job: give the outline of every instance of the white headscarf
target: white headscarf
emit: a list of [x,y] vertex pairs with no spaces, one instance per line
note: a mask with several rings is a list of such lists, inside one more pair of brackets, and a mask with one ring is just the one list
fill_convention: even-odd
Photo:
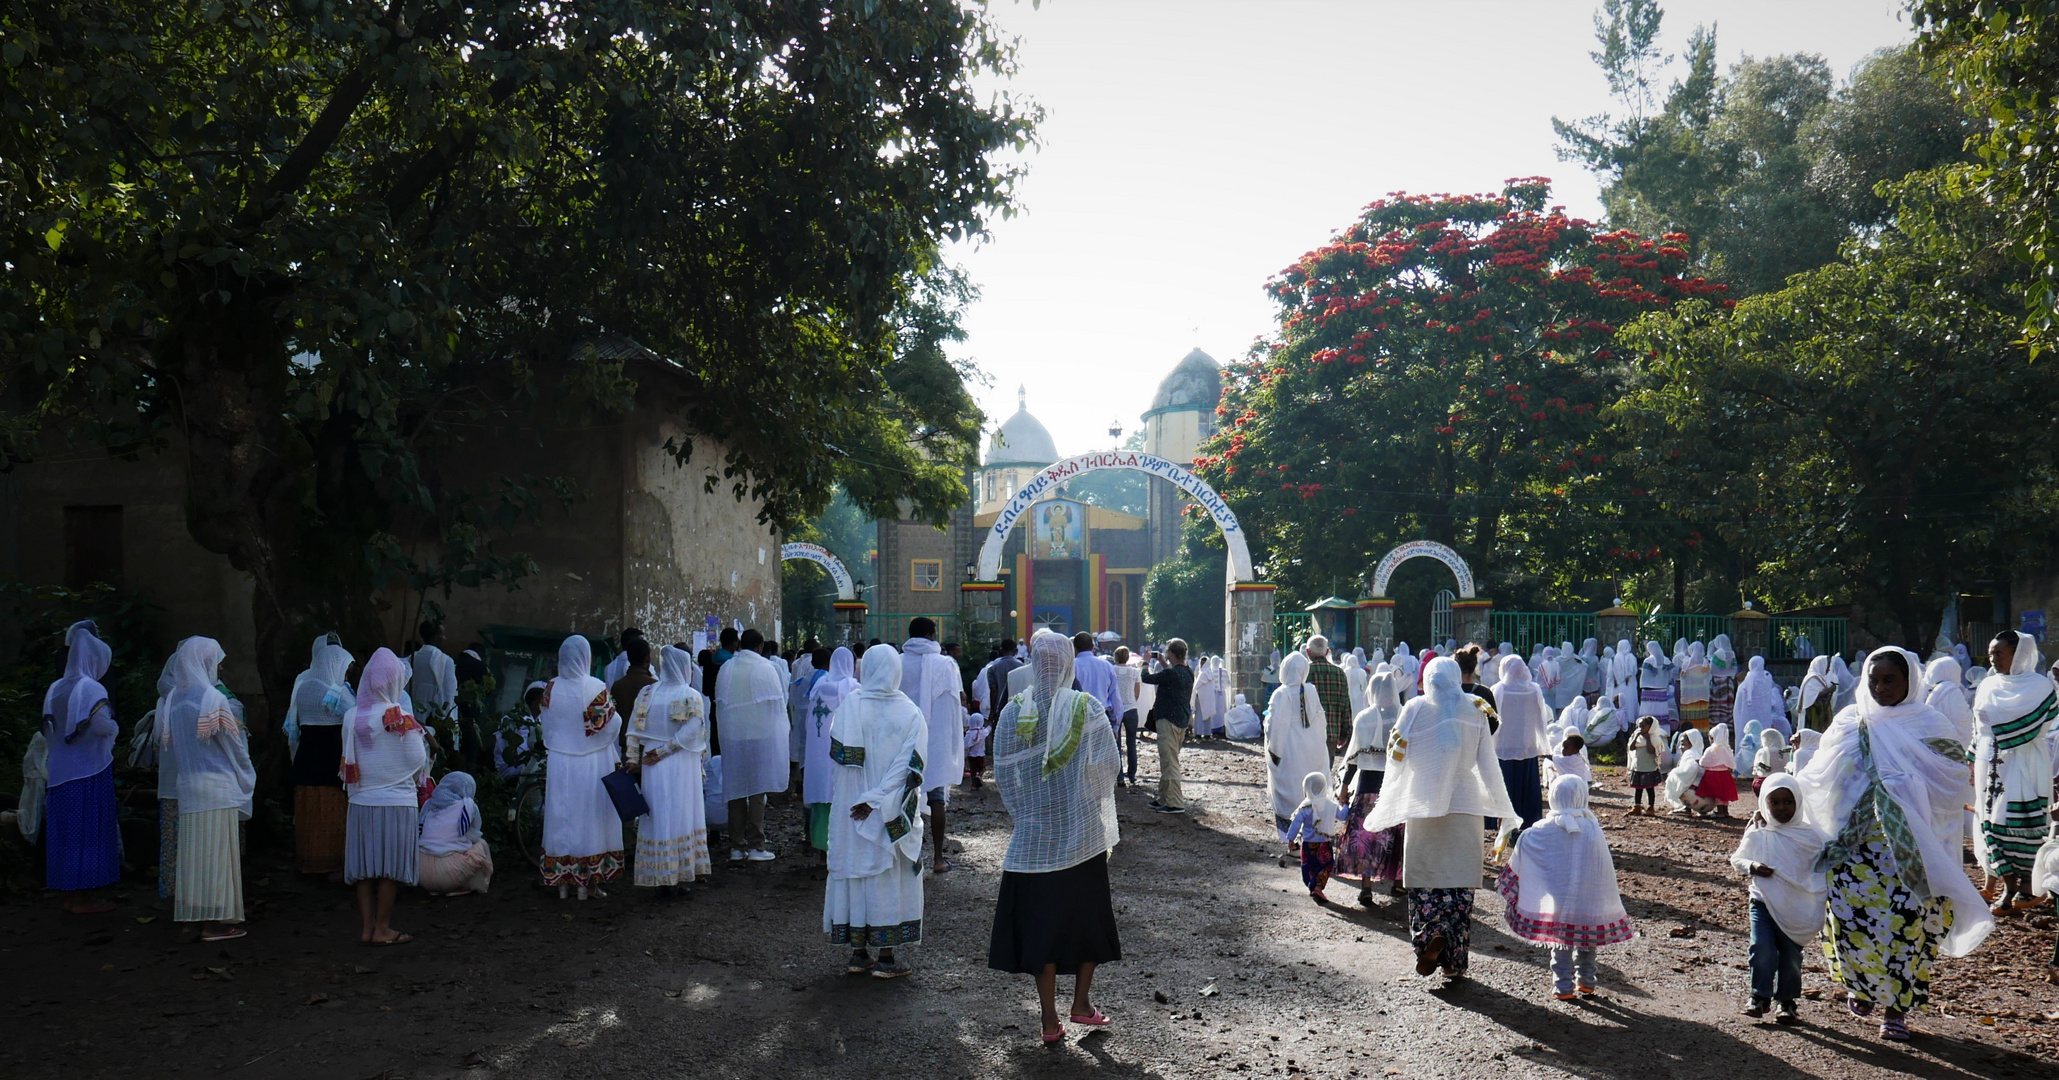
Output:
[[1731,729],[1729,724],[1717,724],[1711,730],[1709,738],[1709,746],[1702,759],[1702,766],[1705,771],[1723,769],[1735,771],[1736,761],[1731,742]]
[[1822,694],[1828,692],[1835,695],[1836,685],[1831,669],[1831,657],[1819,655],[1811,659],[1800,686],[1800,710],[1807,711]]
[[341,774],[353,802],[369,805],[414,805],[414,793],[427,774],[431,758],[423,729],[409,710],[404,691],[410,668],[383,646],[369,658],[362,673],[356,704],[343,735]]
[[1552,717],[1541,687],[1532,680],[1530,668],[1518,657],[1510,656],[1501,660],[1502,680],[1496,692],[1495,710],[1501,723],[1495,739],[1497,757],[1502,760],[1521,760],[1549,756],[1555,752],[1549,743],[1547,733]]
[[1283,719],[1271,719],[1274,723],[1298,721],[1302,727],[1324,727],[1325,716],[1316,688],[1307,681],[1311,663],[1306,655],[1298,652],[1285,657],[1280,666],[1281,688],[1275,691],[1268,719],[1277,714],[1283,702],[1288,710]]
[[1618,682],[1627,683],[1633,682],[1638,675],[1639,663],[1629,638],[1620,639],[1614,649],[1614,674]]
[[1024,873],[1043,873],[1070,868],[1111,850],[1120,838],[1113,791],[1119,761],[1110,724],[1088,721],[1106,714],[1090,696],[1071,690],[1074,651],[1068,637],[1041,629],[1031,640],[1032,687],[1009,702],[996,725],[992,752],[996,784],[1015,823],[1002,869]]
[[1762,656],[1754,656],[1749,659],[1747,671],[1737,688],[1734,701],[1734,716],[1740,722],[1755,720],[1768,727],[1781,730],[1784,738],[1791,733],[1787,720],[1784,700]]
[[[1904,649],[1881,648],[1868,655],[1857,689],[1857,701],[1837,716],[1816,754],[1798,776],[1807,796],[1810,819],[1832,836],[1840,836],[1862,798],[1870,798],[1884,826],[1890,813],[1902,817],[1913,850],[1896,850],[1904,881],[1919,898],[1944,897],[1953,901],[1953,924],[1941,943],[1946,955],[1965,956],[1991,932],[1994,919],[1962,868],[1963,808],[1973,795],[1962,751],[1952,758],[1939,745],[1957,747],[1951,722],[1932,707],[1912,700],[1921,661]],[[1870,690],[1872,669],[1891,654],[1900,658],[1909,677],[1910,697],[1893,706],[1878,704]],[[1887,828],[1888,841],[1895,843],[1902,830]]]
[[1925,702],[1938,710],[1961,732],[1961,741],[1971,745],[1974,729],[1974,718],[1966,692],[1961,681],[1961,672],[1957,661],[1949,656],[1941,656],[1930,661],[1925,670]]
[[1791,736],[1798,742],[1795,746],[1793,759],[1789,770],[1799,776],[1807,767],[1820,747],[1823,733],[1815,730],[1805,728]]
[[1976,692],[1973,709],[1983,723],[1991,726],[2021,717],[2040,706],[2056,692],[2052,680],[2036,672],[2040,655],[2035,639],[2019,633],[2012,664],[2008,673],[1996,671],[1980,683]]
[[845,697],[857,689],[860,683],[855,674],[855,660],[851,649],[840,645],[832,654],[829,666],[824,677],[816,682],[809,694],[811,701],[833,713],[841,704]]
[[114,741],[120,729],[112,715],[108,692],[102,683],[111,661],[111,648],[97,636],[94,624],[90,620],[74,623],[66,633],[67,653],[65,674],[51,684],[44,701],[45,731],[48,750],[48,788],[53,790],[65,783],[95,776],[112,765]]
[[481,818],[476,803],[476,780],[466,772],[454,771],[443,776],[421,810],[421,833],[419,848],[423,853],[435,856],[465,853],[481,839]]
[[1409,820],[1459,814],[1476,814],[1500,818],[1505,836],[1521,824],[1506,792],[1491,733],[1478,699],[1462,690],[1457,662],[1440,656],[1425,666],[1426,693],[1405,705],[1389,741],[1388,768],[1381,797],[1361,827],[1374,833]]
[[705,699],[692,686],[693,658],[683,650],[667,645],[659,649],[659,673],[657,681],[642,688],[633,707],[634,715],[628,740],[646,751],[654,750],[699,752],[707,749],[709,739],[706,722],[707,714]]
[[354,702],[354,694],[344,678],[354,658],[346,649],[333,642],[333,634],[316,639],[309,668],[296,677],[284,726],[292,750],[296,753],[301,729],[305,727],[340,725]]
[[1325,838],[1334,838],[1341,831],[1342,823],[1338,817],[1338,803],[1331,795],[1329,774],[1319,771],[1307,773],[1303,780],[1302,788],[1306,796],[1296,811],[1304,809],[1310,810],[1312,825],[1316,832]]
[[196,635],[182,642],[174,657],[173,688],[166,700],[165,718],[160,721],[160,748],[176,763],[178,808],[181,815],[234,808],[246,819],[251,813],[255,774],[248,755],[247,735],[228,698],[217,687],[217,670],[225,655],[217,641]]
[[[1750,875],[1753,865],[1763,865],[1775,871],[1770,877],[1752,877],[1752,886],[1782,931],[1791,941],[1806,942],[1816,938],[1826,915],[1827,875],[1815,866],[1828,838],[1808,817],[1809,804],[1795,775],[1779,771],[1764,779],[1759,799],[1760,808],[1754,815],[1729,863],[1736,869]],[[1794,816],[1784,823],[1775,819],[1768,805],[1772,793],[1785,789],[1796,801]]]
[[[622,721],[615,710],[605,683],[591,674],[591,647],[585,636],[574,634],[563,640],[558,655],[558,673],[547,686],[540,721],[545,746],[551,752],[575,756],[615,751]],[[761,656],[758,663],[771,667]]]
[[1586,947],[1623,942],[1637,936],[1622,902],[1605,832],[1588,807],[1588,781],[1577,775],[1562,775],[1553,784],[1549,793],[1550,811],[1519,838],[1499,886],[1510,931],[1517,937],[1551,946]]

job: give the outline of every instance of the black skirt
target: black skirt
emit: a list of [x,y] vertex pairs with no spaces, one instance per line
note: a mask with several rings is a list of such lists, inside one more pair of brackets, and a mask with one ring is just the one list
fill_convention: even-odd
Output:
[[1040,974],[1046,965],[1055,965],[1058,975],[1076,975],[1082,964],[1121,960],[1105,853],[1065,870],[1043,873],[1003,872],[989,952],[989,968],[1019,974]]
[[292,761],[292,783],[296,786],[341,788],[342,784],[340,774],[343,725],[338,725],[302,726],[298,747]]

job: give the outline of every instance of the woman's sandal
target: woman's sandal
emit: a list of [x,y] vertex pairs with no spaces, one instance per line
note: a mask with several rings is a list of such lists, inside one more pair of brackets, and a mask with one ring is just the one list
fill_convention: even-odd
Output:
[[1874,1007],[1872,1002],[1859,999],[1855,996],[1848,994],[1846,1001],[1846,1006],[1851,1015],[1862,1018],[1870,1015]]
[[1444,934],[1439,934],[1432,937],[1418,957],[1415,966],[1416,975],[1427,977],[1438,968],[1448,941]]
[[1110,1025],[1110,1019],[1097,1009],[1089,1015],[1072,1014],[1069,1018],[1071,1022],[1079,1026],[1092,1027],[1106,1027]]
[[1890,1017],[1883,1020],[1879,1030],[1880,1037],[1885,1040],[1899,1042],[1906,1042],[1911,1040],[1911,1033],[1903,1019]]
[[216,943],[230,941],[248,936],[248,932],[240,927],[233,927],[223,932],[215,934],[204,934],[198,939],[205,943]]

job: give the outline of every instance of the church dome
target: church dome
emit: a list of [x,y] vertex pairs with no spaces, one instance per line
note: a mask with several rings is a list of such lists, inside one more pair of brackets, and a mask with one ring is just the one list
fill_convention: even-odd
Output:
[[1167,411],[1212,411],[1218,404],[1221,392],[1221,372],[1216,360],[1196,347],[1161,381],[1146,417]]
[[1058,457],[1052,437],[1044,426],[1026,410],[1026,391],[1018,389],[1018,411],[999,426],[989,440],[985,454],[984,465],[988,467],[1003,466],[1024,466],[1042,468],[1056,462]]

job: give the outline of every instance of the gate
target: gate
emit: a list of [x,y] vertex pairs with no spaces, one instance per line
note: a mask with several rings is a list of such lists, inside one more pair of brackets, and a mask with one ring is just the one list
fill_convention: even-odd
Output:
[[1441,589],[1434,595],[1431,616],[1431,647],[1441,650],[1445,641],[1453,637],[1452,605],[1457,596],[1451,589]]

